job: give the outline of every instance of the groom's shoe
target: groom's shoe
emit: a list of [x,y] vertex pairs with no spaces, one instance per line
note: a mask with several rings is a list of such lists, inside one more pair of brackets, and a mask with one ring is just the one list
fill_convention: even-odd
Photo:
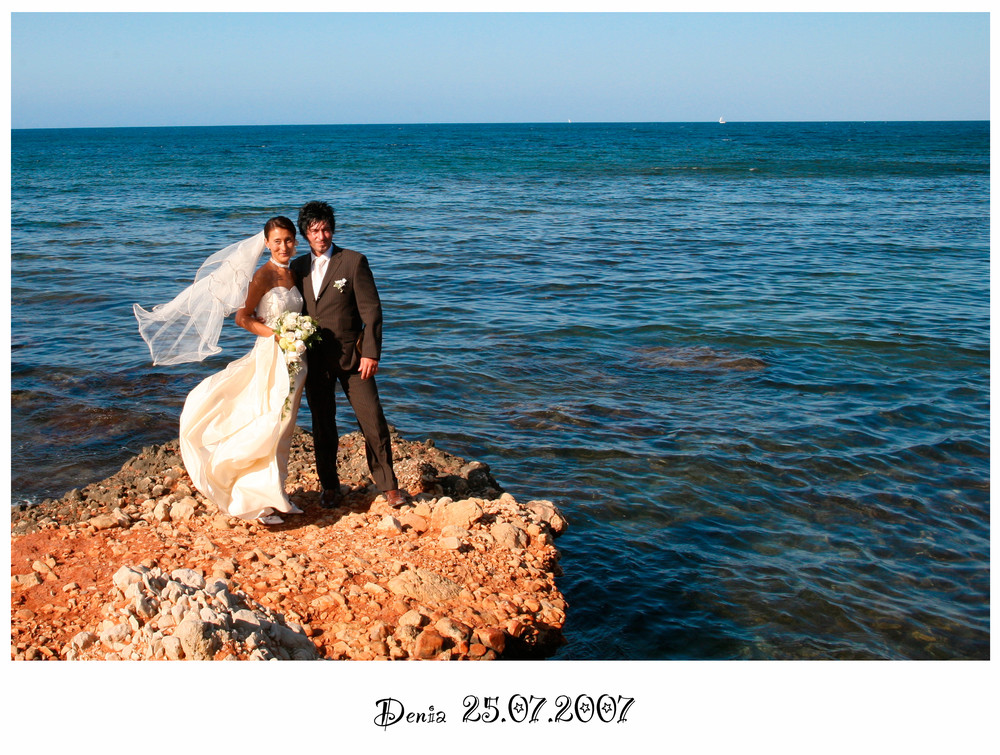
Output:
[[321,494],[320,503],[321,507],[328,509],[332,509],[337,508],[340,502],[340,494],[338,490],[330,489],[324,489]]
[[409,502],[408,501],[408,497],[401,489],[394,489],[396,490],[385,491],[383,494],[389,506],[393,508],[398,508]]

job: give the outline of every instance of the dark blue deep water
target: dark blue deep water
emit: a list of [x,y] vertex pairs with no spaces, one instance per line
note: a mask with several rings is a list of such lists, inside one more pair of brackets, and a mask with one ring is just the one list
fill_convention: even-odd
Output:
[[200,364],[152,368],[130,308],[166,302],[190,281],[201,259],[314,197],[329,200],[338,212],[337,242],[368,254],[386,307],[385,350],[379,381],[389,420],[405,435],[490,464],[498,480],[520,500],[550,498],[564,510],[572,527],[560,540],[569,610],[565,659],[986,659],[989,649],[989,123],[943,123],[600,124],[268,127],[12,131],[12,502],[36,501],[108,476],[144,445],[173,439],[184,395],[200,380],[250,348],[252,337],[231,324],[224,329],[224,354]]

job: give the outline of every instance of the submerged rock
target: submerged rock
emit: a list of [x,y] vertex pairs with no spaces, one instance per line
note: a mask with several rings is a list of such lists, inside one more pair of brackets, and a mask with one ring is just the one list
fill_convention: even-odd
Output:
[[655,368],[665,368],[700,371],[753,371],[765,369],[767,365],[765,361],[755,356],[734,353],[708,347],[687,346],[683,347],[657,347],[638,350],[639,360],[643,366]]

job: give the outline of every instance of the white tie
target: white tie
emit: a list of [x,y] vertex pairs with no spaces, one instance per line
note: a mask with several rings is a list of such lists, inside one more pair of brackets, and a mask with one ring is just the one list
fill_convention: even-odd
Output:
[[313,263],[313,267],[311,275],[314,298],[318,298],[322,282],[324,277],[328,262],[326,254],[314,257]]

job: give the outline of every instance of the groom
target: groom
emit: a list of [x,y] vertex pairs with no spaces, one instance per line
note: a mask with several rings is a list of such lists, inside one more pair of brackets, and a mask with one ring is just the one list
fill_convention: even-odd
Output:
[[305,302],[304,313],[317,320],[322,338],[308,353],[308,368],[305,390],[312,417],[317,472],[322,486],[321,506],[334,509],[339,503],[340,487],[337,465],[338,435],[336,420],[335,388],[338,381],[353,409],[365,439],[367,460],[373,479],[390,505],[396,508],[406,502],[393,471],[389,429],[381,406],[375,380],[382,343],[382,308],[366,256],[331,243],[336,223],[333,209],[326,202],[312,201],[302,207],[298,216],[298,228],[309,244],[312,253],[293,260],[291,267]]

